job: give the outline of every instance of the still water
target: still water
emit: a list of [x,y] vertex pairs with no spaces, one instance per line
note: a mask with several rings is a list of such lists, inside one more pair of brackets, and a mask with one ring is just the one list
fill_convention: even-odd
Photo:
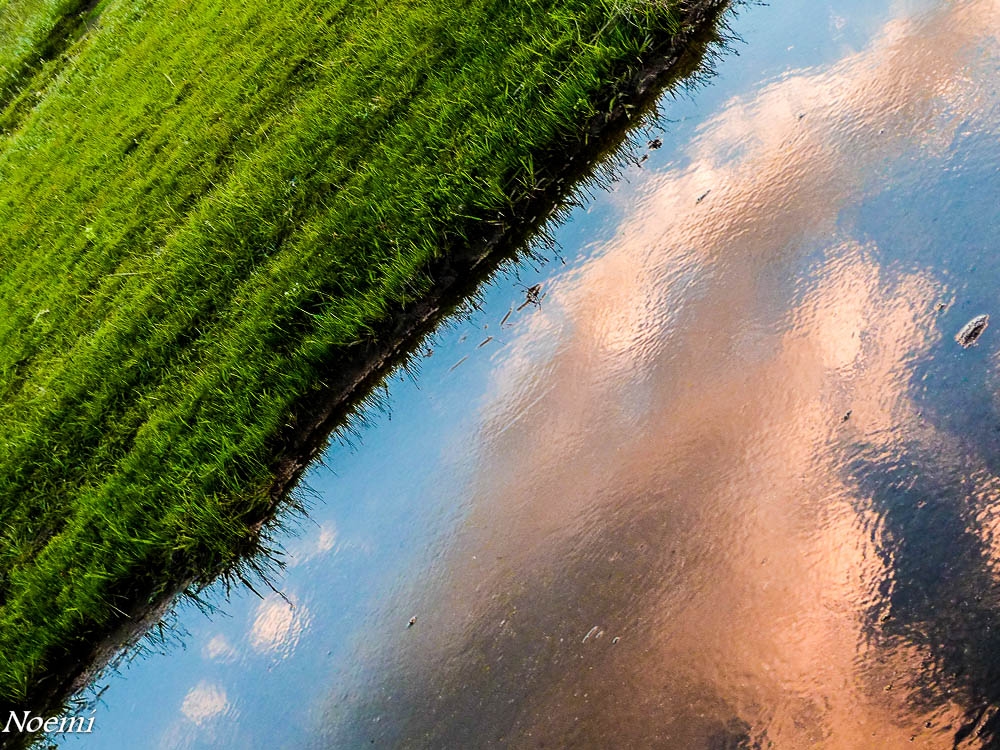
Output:
[[[1000,747],[1000,140],[1000,1],[784,0],[742,9],[731,25],[740,38],[708,84],[663,103],[663,145],[556,230],[559,256],[500,278],[486,290],[480,310],[440,331],[414,377],[396,377],[388,386],[389,413],[374,412],[349,443],[336,443],[305,479],[313,495],[309,517],[283,539],[288,567],[274,582],[283,595],[209,592],[220,613],[180,610],[183,645],[137,658],[104,681],[92,736],[58,740],[66,748],[200,748],[521,747],[731,749]],[[975,347],[962,349],[953,336],[981,312],[996,316]],[[535,283],[542,283],[541,303],[517,309]]]

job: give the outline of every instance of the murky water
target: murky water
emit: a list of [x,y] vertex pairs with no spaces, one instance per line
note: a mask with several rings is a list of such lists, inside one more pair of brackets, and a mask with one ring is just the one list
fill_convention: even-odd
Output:
[[[389,388],[390,415],[375,416],[351,446],[334,446],[306,480],[318,496],[298,536],[287,540],[288,568],[276,581],[286,598],[240,594],[213,617],[182,611],[185,648],[137,659],[101,695],[93,736],[60,740],[64,747],[151,748],[561,747],[629,749],[1000,747],[1000,338],[994,325],[968,350],[953,337],[972,316],[1000,311],[1000,1],[904,2],[791,0],[743,10],[732,26],[746,41],[719,63],[719,77],[686,98],[665,103],[664,146],[558,231],[562,258],[491,286],[479,313],[441,333],[415,380],[397,379]],[[501,321],[539,281],[546,296]]]

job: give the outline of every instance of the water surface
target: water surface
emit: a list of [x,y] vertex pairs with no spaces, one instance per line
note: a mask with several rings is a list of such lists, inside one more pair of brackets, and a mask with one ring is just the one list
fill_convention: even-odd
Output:
[[[792,0],[742,9],[732,26],[743,39],[707,86],[663,103],[665,144],[556,230],[560,257],[501,279],[486,291],[480,310],[440,332],[414,378],[398,377],[388,387],[389,414],[373,414],[351,444],[335,444],[305,480],[315,495],[309,517],[286,542],[288,567],[262,599],[243,591],[211,617],[183,609],[184,647],[140,658],[105,682],[92,737],[59,740],[64,747],[199,748],[461,747],[810,748],[994,747],[1000,743],[1000,538],[1000,339],[995,322],[973,348],[962,349],[952,337],[975,314],[1000,315],[1000,4],[993,0],[836,3]],[[519,308],[534,283],[543,284],[541,304]]]

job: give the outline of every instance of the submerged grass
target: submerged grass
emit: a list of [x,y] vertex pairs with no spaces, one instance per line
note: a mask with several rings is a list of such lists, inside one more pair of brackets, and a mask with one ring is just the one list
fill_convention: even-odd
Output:
[[0,8],[0,571],[0,699],[23,701],[53,667],[131,609],[137,596],[151,599],[178,582],[213,574],[251,548],[272,505],[276,441],[306,395],[339,375],[330,365],[351,356],[394,312],[421,298],[433,283],[427,269],[445,253],[486,236],[537,184],[539,155],[580,140],[608,83],[628,76],[653,49],[679,32],[681,3],[601,0],[288,0],[277,6],[256,0],[104,0],[7,0]]

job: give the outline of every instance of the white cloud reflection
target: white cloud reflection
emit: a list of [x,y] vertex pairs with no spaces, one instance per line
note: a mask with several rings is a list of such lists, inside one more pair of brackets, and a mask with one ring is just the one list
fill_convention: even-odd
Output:
[[226,712],[229,706],[225,689],[218,685],[203,680],[190,690],[183,700],[181,707],[181,713],[192,722],[200,726]]
[[307,626],[309,617],[307,610],[292,599],[287,600],[273,593],[260,602],[252,616],[252,623],[248,637],[251,648],[258,653],[274,653],[288,656],[295,648],[303,630]]

